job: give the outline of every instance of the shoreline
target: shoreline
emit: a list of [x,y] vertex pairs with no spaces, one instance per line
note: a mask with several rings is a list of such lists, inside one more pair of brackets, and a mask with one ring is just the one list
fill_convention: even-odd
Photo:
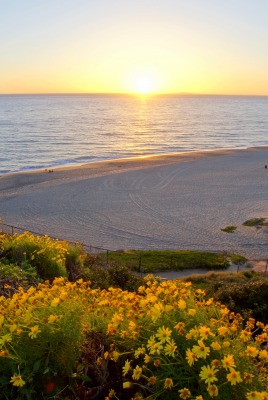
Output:
[[204,149],[164,153],[158,153],[146,155],[138,155],[134,156],[95,160],[83,163],[70,163],[56,164],[51,166],[37,167],[31,167],[24,170],[4,172],[0,174],[0,179],[8,176],[30,174],[37,174],[45,172],[49,172],[49,170],[57,171],[74,170],[87,168],[89,169],[108,164],[112,165],[118,163],[126,165],[132,163],[138,164],[141,161],[146,161],[146,164],[150,162],[160,162],[161,165],[172,161],[175,162],[185,161],[181,159],[184,157],[188,158],[193,157],[192,159],[204,157],[207,155],[221,155],[245,151],[260,151],[268,149],[268,144],[263,145],[244,147],[226,148]]
[[[92,162],[86,164],[53,168],[53,174],[43,170],[4,174],[0,178],[0,215],[4,223],[72,241],[79,241],[87,245],[115,250],[122,249],[186,249],[233,252],[255,259],[268,259],[268,235],[265,231],[242,226],[246,220],[255,217],[268,217],[267,205],[268,195],[268,170],[264,168],[268,161],[268,146],[259,146],[245,149],[225,149],[163,154],[148,156]],[[227,234],[220,230],[229,225],[234,225],[238,227],[235,233]]]

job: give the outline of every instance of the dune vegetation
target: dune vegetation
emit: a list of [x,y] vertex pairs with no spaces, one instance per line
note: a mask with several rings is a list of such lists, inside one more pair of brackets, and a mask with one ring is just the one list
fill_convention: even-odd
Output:
[[87,254],[79,244],[75,246],[46,237],[34,237],[28,233],[12,236],[1,234],[0,239],[0,289],[0,392],[3,399],[120,399],[125,400],[152,399],[248,399],[268,399],[267,384],[268,350],[268,325],[252,317],[246,318],[211,296],[200,285],[205,283],[179,280],[162,281],[149,274],[144,279],[132,273],[124,265],[99,267],[96,256]]

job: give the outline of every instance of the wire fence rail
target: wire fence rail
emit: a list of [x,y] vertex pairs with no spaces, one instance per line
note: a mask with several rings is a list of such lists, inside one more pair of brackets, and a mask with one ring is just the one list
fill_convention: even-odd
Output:
[[[144,255],[144,250],[138,250],[133,253],[113,250],[102,247],[94,246],[76,241],[76,242],[48,235],[52,239],[66,242],[75,247],[79,245],[89,254],[97,256],[99,262],[102,266],[106,266],[110,264],[116,264],[120,259],[120,257],[125,260],[127,265],[132,269],[142,273],[146,272],[146,266],[150,257],[148,253]],[[210,271],[220,270],[219,266],[216,269],[212,261],[210,265],[204,262],[203,254],[204,252],[200,251],[200,256],[198,261],[191,261],[191,256],[187,262],[182,263],[180,257],[173,254],[168,258],[166,257],[157,256],[157,266],[162,270],[166,271],[175,270],[179,271],[188,270],[192,268]],[[0,231],[9,235],[20,234],[27,232],[35,236],[45,236],[44,233],[37,232],[5,223],[1,223],[0,227]],[[267,274],[268,270],[268,260],[260,259],[253,259],[247,260],[247,263],[253,266],[259,272]],[[228,264],[228,255],[226,251],[208,251],[208,253],[222,256],[222,269],[226,268]],[[239,262],[233,267],[231,272],[239,272],[246,268]]]

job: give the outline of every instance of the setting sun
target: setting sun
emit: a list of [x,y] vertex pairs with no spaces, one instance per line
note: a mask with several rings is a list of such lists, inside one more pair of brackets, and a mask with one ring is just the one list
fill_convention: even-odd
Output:
[[154,88],[154,83],[152,78],[148,76],[143,76],[139,78],[138,77],[134,85],[134,89],[137,93],[144,94],[148,94],[154,92],[155,86]]
[[148,66],[136,66],[128,71],[125,75],[122,81],[122,86],[123,90],[129,93],[138,94],[142,95],[155,94],[159,93],[163,91],[164,81],[163,76],[163,72],[157,69],[153,66]]

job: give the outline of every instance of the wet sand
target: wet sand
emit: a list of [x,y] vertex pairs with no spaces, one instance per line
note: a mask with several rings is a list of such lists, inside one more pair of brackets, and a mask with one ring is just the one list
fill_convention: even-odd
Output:
[[[8,174],[0,176],[0,215],[4,223],[71,241],[80,241],[86,244],[114,250],[121,249],[190,249],[235,252],[252,259],[268,259],[268,234],[265,229],[250,228],[242,225],[246,220],[255,217],[268,217],[268,169],[264,169],[268,161],[268,147],[261,147],[241,150],[229,150],[209,151],[164,155],[141,158],[125,159],[93,163],[77,166],[54,168],[52,174],[44,170],[32,172]],[[230,224],[238,227],[234,233],[230,234],[220,231]]]

